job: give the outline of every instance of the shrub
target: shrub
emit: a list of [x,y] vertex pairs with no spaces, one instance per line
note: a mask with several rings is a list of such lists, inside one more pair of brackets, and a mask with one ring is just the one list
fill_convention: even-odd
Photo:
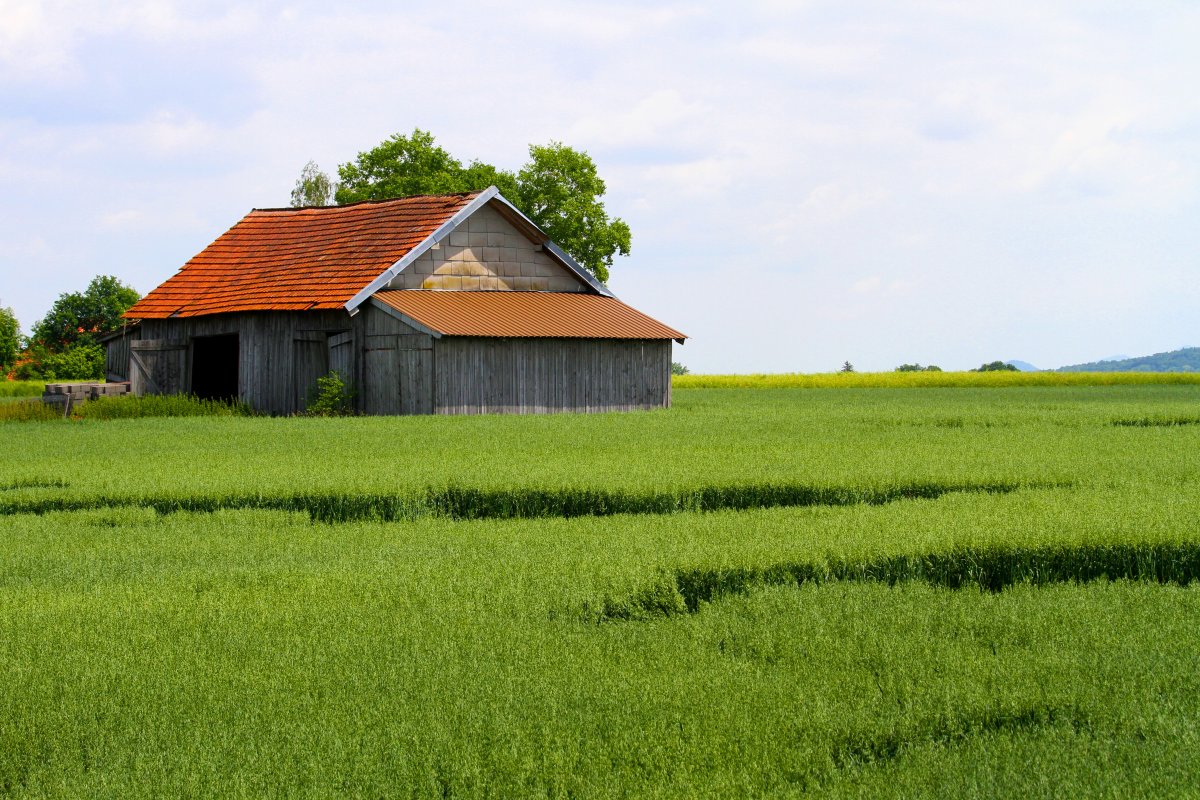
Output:
[[101,381],[105,376],[105,350],[100,344],[82,343],[61,352],[47,355],[41,362],[42,376],[51,381],[58,380]]
[[37,344],[33,345],[19,356],[13,375],[18,380],[77,381],[102,381],[105,376],[105,351],[103,346],[85,341],[61,352],[51,352],[43,346]]
[[307,414],[313,416],[344,416],[352,413],[353,393],[347,386],[341,375],[336,371],[331,371],[326,375],[317,379],[315,390],[310,396],[307,408]]

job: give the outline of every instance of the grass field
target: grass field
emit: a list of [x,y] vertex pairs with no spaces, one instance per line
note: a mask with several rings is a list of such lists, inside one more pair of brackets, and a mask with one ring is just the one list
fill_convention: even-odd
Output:
[[46,381],[20,381],[0,379],[0,399],[36,397],[42,395],[46,385]]
[[1200,385],[887,390],[678,390],[670,412],[554,417],[280,419],[231,417],[28,423],[0,425],[10,458],[0,463],[0,796],[829,796],[1185,797],[1200,780]]

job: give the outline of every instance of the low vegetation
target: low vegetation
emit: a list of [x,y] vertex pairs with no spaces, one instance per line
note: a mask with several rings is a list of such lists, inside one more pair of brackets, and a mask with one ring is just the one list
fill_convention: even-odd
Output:
[[125,395],[121,396],[102,397],[79,404],[72,412],[72,418],[83,420],[105,420],[159,417],[196,417],[251,416],[255,412],[245,403],[203,399],[187,395],[149,395],[141,396]]
[[156,417],[191,417],[252,416],[255,412],[246,404],[203,399],[184,395],[147,395],[142,397],[124,395],[97,398],[76,404],[65,419],[63,405],[45,403],[40,399],[24,399],[17,402],[0,403],[0,422],[19,422],[128,419]]
[[46,381],[41,380],[18,381],[14,380],[0,380],[0,399],[40,397],[44,393]]
[[5,398],[6,402],[0,402],[0,422],[43,422],[53,420],[61,420],[63,416],[62,407],[44,403],[40,399],[16,398]]

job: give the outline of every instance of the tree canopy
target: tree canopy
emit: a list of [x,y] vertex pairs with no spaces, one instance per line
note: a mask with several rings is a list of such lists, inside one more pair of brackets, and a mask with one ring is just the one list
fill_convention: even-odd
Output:
[[57,299],[45,318],[34,324],[30,339],[52,353],[62,352],[80,343],[93,343],[97,335],[118,329],[123,325],[121,315],[139,299],[141,295],[112,276],[95,276],[83,293],[64,293]]
[[395,134],[374,149],[360,153],[354,161],[338,166],[339,183],[335,196],[338,203],[426,194],[439,194],[478,191],[492,185],[548,234],[559,246],[600,280],[607,281],[615,256],[630,254],[631,231],[621,218],[610,219],[602,201],[607,188],[589,155],[558,142],[529,146],[529,161],[515,174],[475,159],[466,165],[436,144],[431,133],[416,128],[411,135]]
[[20,333],[18,321],[12,309],[0,306],[0,374],[8,372],[15,362],[20,348]]
[[292,191],[290,201],[291,207],[321,206],[329,205],[334,193],[335,185],[327,174],[320,170],[317,164],[310,160],[304,167]]

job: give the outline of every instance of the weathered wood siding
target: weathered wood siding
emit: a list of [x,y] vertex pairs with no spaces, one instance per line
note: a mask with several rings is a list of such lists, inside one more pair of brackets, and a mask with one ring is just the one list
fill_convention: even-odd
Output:
[[[338,335],[350,332],[352,341],[364,323],[343,311],[316,311],[312,312],[256,312],[170,319],[149,319],[142,322],[143,343],[134,343],[135,353],[154,349],[146,341],[167,340],[183,344],[178,366],[154,386],[134,383],[133,391],[137,393],[186,393],[191,391],[192,339],[196,337],[232,334],[239,335],[238,396],[258,410],[274,414],[288,414],[302,411],[318,377],[329,371],[332,359],[330,349],[336,351],[342,365],[346,360],[346,337]],[[354,362],[348,371],[353,377],[359,368]],[[355,348],[350,344],[348,351],[352,361]]]
[[188,343],[185,339],[163,338],[145,338],[130,342],[130,390],[135,394],[170,394],[179,393],[186,377],[186,356]]
[[105,378],[107,382],[121,382],[130,380],[130,343],[140,336],[140,330],[134,327],[117,336],[108,339],[104,342],[106,359]]
[[368,414],[428,414],[433,412],[433,337],[414,329],[383,309],[370,305],[364,310],[365,337],[363,351],[363,373],[359,382],[361,389],[361,411]]
[[510,339],[463,337],[445,337],[434,342],[434,407],[437,414],[587,412],[662,408],[670,406],[670,340]]
[[356,411],[368,414],[442,414],[583,412],[663,408],[671,404],[670,372],[671,342],[656,340],[510,339],[463,337],[434,337],[412,327],[374,305],[366,304],[354,318],[343,312],[259,312],[144,321],[140,340],[131,341],[131,389],[136,393],[190,393],[194,337],[234,334],[239,335],[238,396],[260,411],[277,415],[304,411],[318,378],[336,369],[354,389]]

